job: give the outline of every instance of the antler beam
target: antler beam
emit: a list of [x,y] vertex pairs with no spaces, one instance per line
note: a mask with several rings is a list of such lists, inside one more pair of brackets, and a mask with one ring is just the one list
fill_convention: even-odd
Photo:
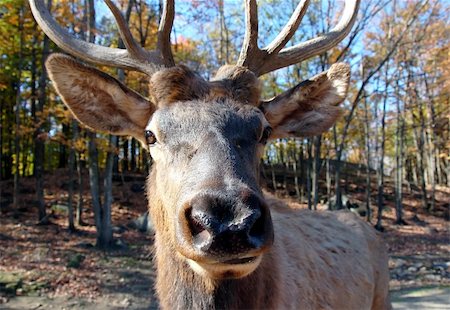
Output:
[[120,11],[111,0],[104,0],[112,12],[117,22],[120,34],[124,42],[126,49],[113,48],[101,46],[74,38],[67,30],[63,28],[54,20],[46,6],[44,0],[29,0],[30,6],[33,14],[37,22],[48,37],[63,50],[72,55],[89,62],[93,63],[143,72],[147,74],[153,74],[155,67],[168,66],[173,66],[173,57],[170,48],[170,31],[172,26],[174,13],[174,6],[172,0],[168,0],[170,9],[165,11],[167,16],[164,22],[164,36],[159,37],[157,50],[147,51],[141,47],[135,42],[127,25]]

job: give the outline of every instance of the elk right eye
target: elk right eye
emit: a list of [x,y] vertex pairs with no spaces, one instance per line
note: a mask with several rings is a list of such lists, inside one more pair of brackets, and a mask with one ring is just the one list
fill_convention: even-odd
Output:
[[146,142],[148,145],[152,145],[156,143],[157,141],[155,134],[151,131],[150,130],[146,130],[145,132],[145,136]]

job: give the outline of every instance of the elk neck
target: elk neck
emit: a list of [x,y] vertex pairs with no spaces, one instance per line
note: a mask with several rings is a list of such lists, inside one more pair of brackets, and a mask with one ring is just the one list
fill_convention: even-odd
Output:
[[148,196],[150,212],[155,225],[154,257],[157,271],[156,288],[161,307],[165,309],[251,309],[274,308],[279,301],[276,295],[278,282],[280,283],[278,266],[276,262],[276,254],[270,250],[264,254],[261,264],[254,272],[244,278],[225,280],[216,280],[202,276],[193,271],[186,260],[177,253],[171,238],[169,220],[162,203],[162,197],[159,197],[153,188],[155,183],[154,177],[155,173],[151,173],[148,182]]

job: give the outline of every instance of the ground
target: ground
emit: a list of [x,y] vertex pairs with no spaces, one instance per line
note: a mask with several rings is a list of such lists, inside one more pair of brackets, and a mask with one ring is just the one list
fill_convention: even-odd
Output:
[[[2,205],[0,223],[0,309],[157,309],[157,304],[153,290],[154,272],[151,252],[154,239],[151,234],[143,233],[128,227],[129,222],[144,212],[146,208],[145,196],[142,190],[143,177],[129,177],[124,183],[115,181],[113,213],[114,236],[117,241],[114,250],[103,251],[95,248],[95,232],[92,212],[86,211],[84,215],[87,226],[80,226],[75,234],[67,230],[67,212],[65,204],[67,195],[64,171],[60,171],[46,179],[46,200],[50,215],[51,225],[37,225],[32,191],[26,190],[33,187],[33,179],[23,179],[20,208],[16,209]],[[385,230],[381,235],[389,246],[391,277],[390,286],[396,309],[441,309],[450,303],[450,247],[448,225],[448,203],[450,199],[450,189],[439,187],[437,208],[434,212],[423,211],[413,195],[405,197],[405,219],[408,225],[394,225],[395,213],[391,204],[387,203],[383,219]],[[288,199],[292,207],[306,207]],[[1,187],[7,189],[12,185],[4,182]],[[85,197],[89,196],[86,188]],[[88,198],[84,205],[89,205]]]

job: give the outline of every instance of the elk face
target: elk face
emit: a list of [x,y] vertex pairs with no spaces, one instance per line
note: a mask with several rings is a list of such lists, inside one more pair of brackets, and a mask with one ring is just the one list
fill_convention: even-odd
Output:
[[146,129],[151,137],[149,149],[155,164],[149,184],[150,203],[156,195],[161,201],[161,207],[156,206],[151,214],[164,212],[164,226],[168,226],[172,234],[172,241],[178,254],[189,262],[190,266],[198,272],[214,277],[239,277],[248,274],[258,266],[262,253],[272,244],[273,232],[269,209],[265,203],[258,182],[258,172],[259,158],[271,128],[259,109],[249,105],[244,105],[230,99],[215,101],[198,100],[186,102],[178,102],[156,111]]
[[258,184],[258,173],[259,159],[271,129],[261,110],[257,107],[259,95],[258,81],[254,74],[241,67],[225,67],[219,73],[221,77],[212,82],[207,82],[184,67],[175,67],[155,74],[150,81],[150,90],[158,108],[145,128],[148,139],[148,148],[155,163],[149,183],[149,198],[152,217],[160,219],[157,230],[166,229],[169,233],[165,242],[173,245],[173,251],[189,264],[195,271],[213,278],[240,277],[252,272],[258,265],[262,254],[273,242],[273,232],[270,214]]
[[219,71],[216,81],[207,82],[185,67],[175,67],[158,72],[151,78],[150,87],[152,101],[145,99],[113,78],[91,67],[85,66],[68,56],[53,54],[47,62],[47,68],[58,92],[75,116],[86,125],[94,129],[121,135],[132,135],[141,141],[149,150],[154,162],[148,186],[148,195],[151,215],[155,223],[157,237],[168,252],[186,261],[194,271],[204,276],[216,279],[244,277],[257,268],[264,254],[273,242],[273,228],[269,210],[258,184],[258,166],[265,142],[275,137],[292,136],[308,136],[321,133],[330,127],[340,115],[340,110],[337,106],[346,96],[350,69],[344,64],[333,65],[330,70],[302,83],[269,101],[260,102],[258,80],[253,73],[241,67],[226,67]]

